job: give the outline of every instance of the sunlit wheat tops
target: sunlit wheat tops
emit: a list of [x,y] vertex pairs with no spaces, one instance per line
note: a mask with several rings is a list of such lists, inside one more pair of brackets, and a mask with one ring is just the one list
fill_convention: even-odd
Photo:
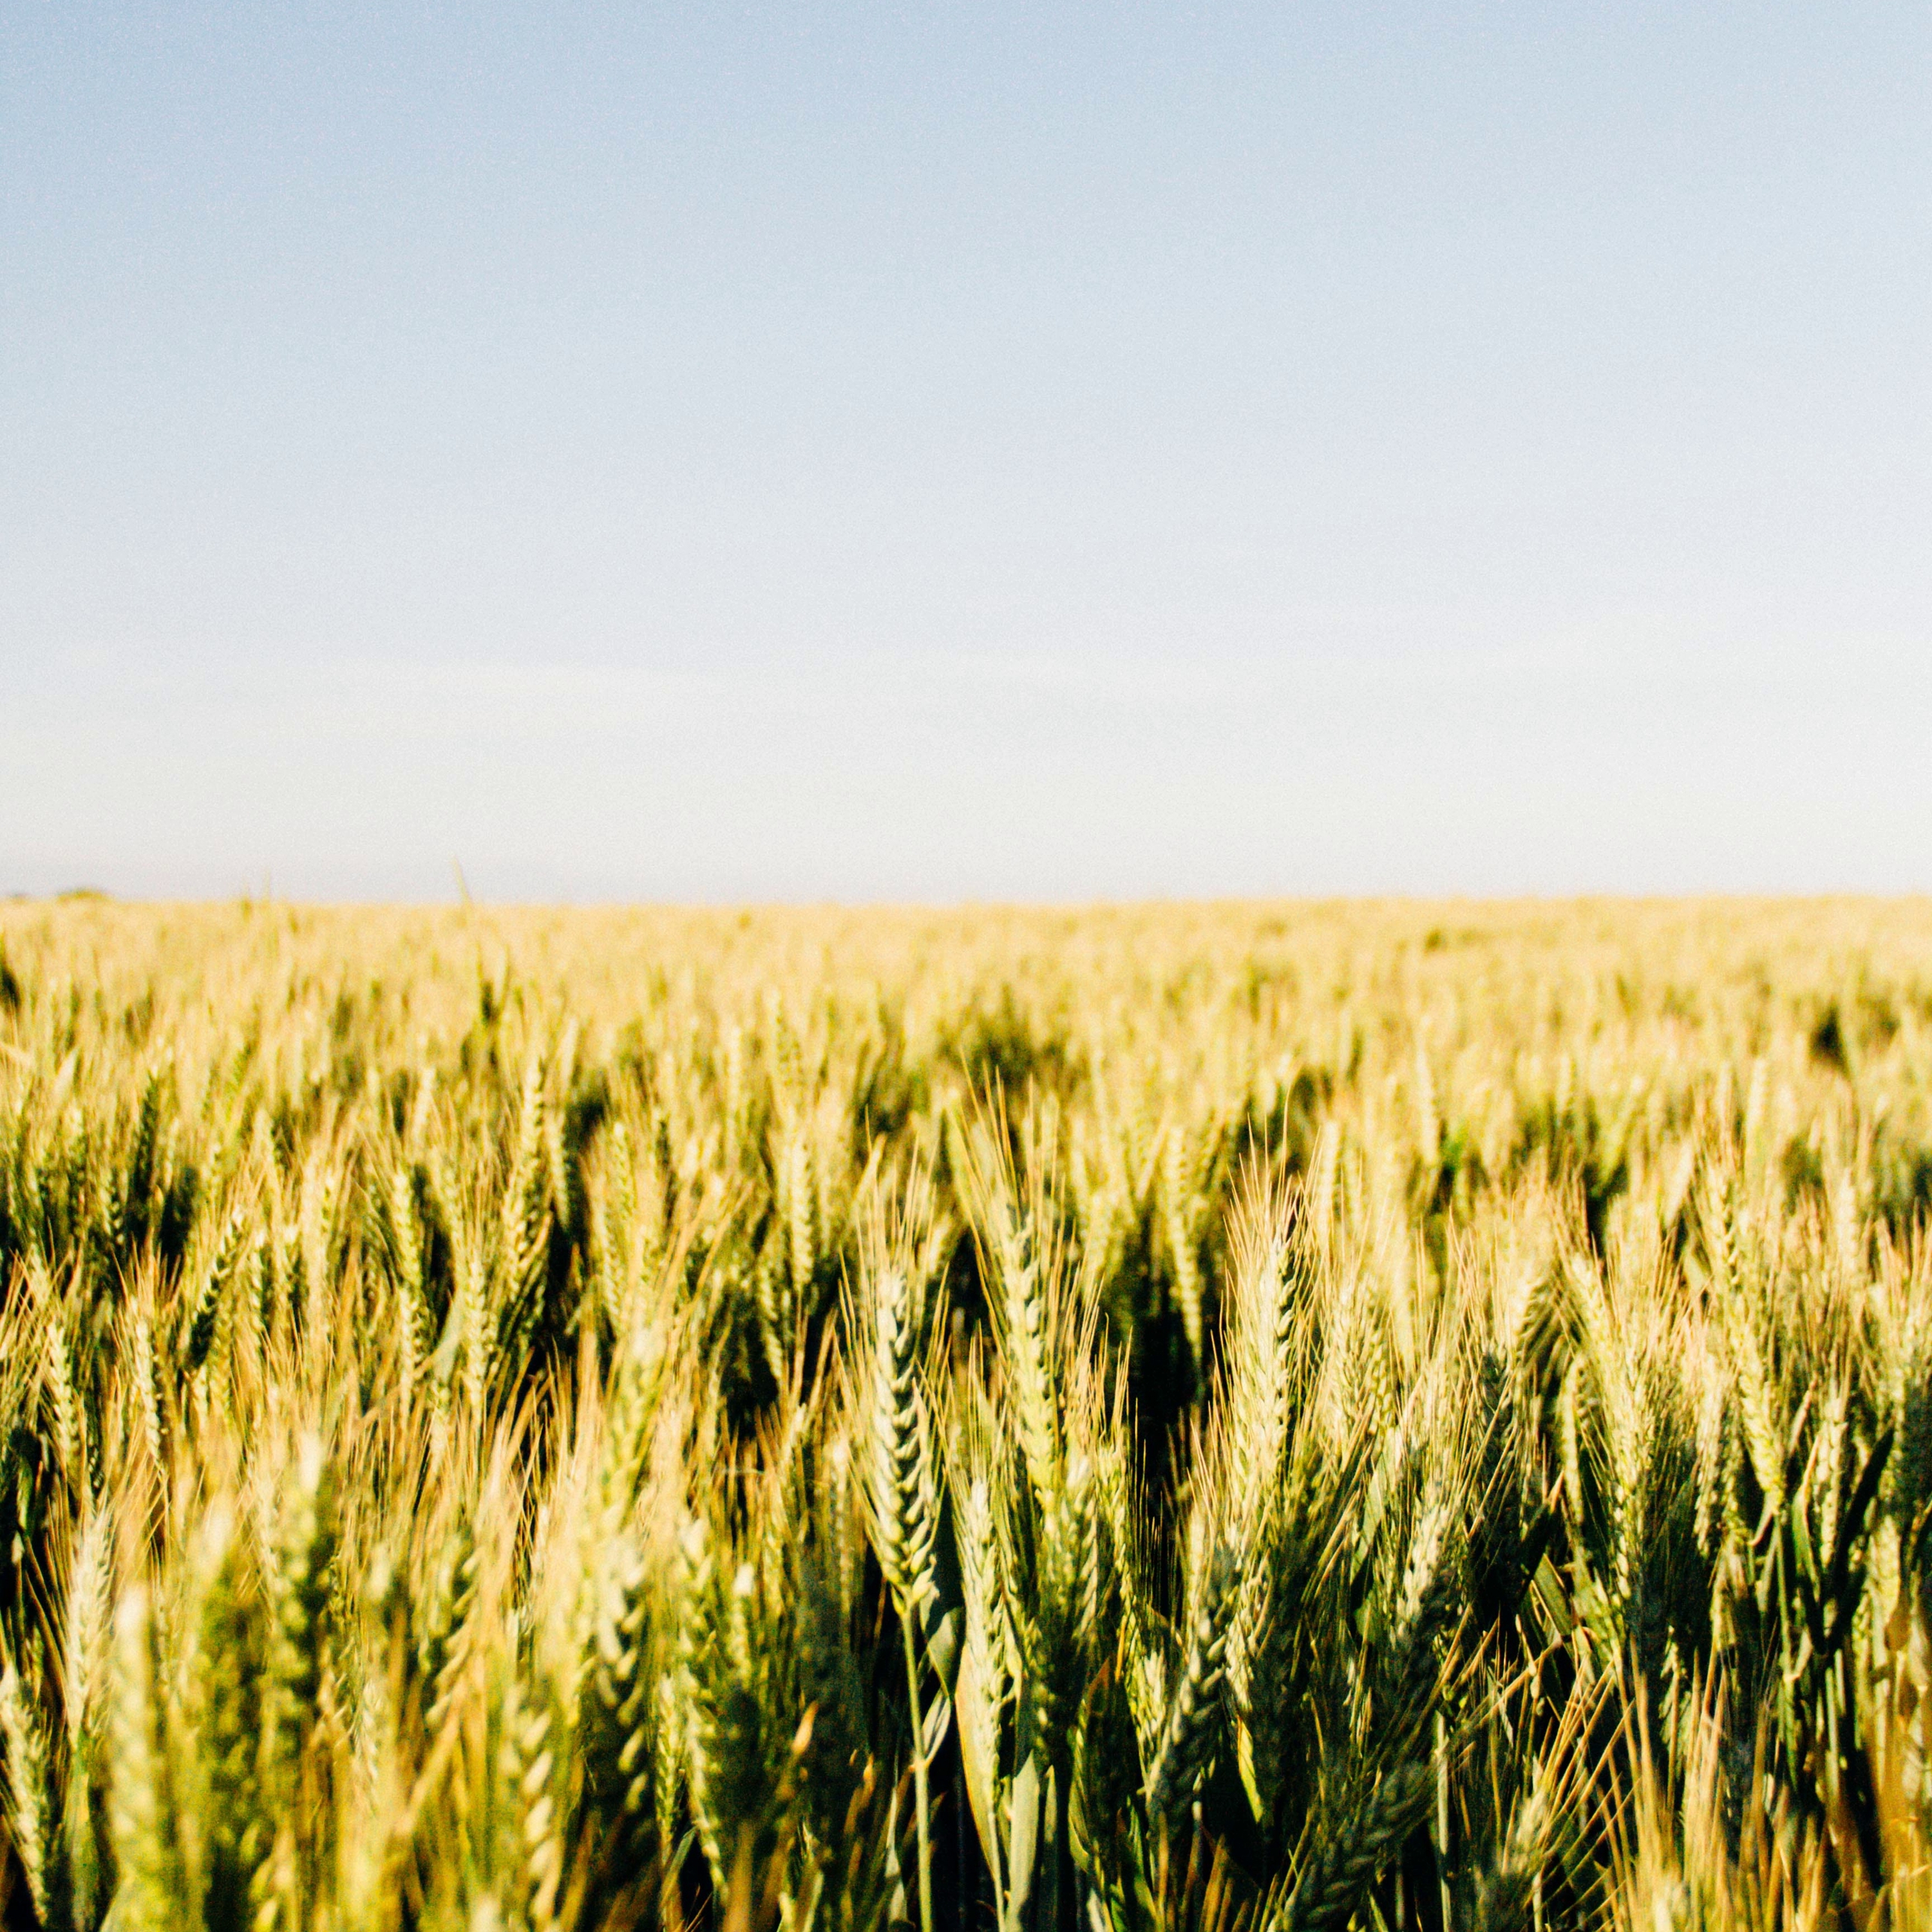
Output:
[[1903,1932],[1932,1918],[1932,909],[1913,904],[1196,907],[974,913],[365,913],[12,903],[0,912],[0,1904],[8,1931],[612,1932],[1635,1932],[1672,1927]]

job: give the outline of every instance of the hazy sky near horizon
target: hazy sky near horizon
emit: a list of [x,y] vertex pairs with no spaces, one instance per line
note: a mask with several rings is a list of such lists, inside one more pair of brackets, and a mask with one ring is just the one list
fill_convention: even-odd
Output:
[[595,899],[1075,897],[1234,893],[1932,889],[1932,18],[1923,5],[1080,6],[49,5],[0,0],[0,890],[444,898],[456,858],[479,896]]

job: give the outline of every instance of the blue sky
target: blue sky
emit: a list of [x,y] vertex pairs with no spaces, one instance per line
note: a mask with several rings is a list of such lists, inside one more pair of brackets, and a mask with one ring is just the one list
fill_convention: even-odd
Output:
[[1932,887],[1932,17],[1922,6],[627,7],[64,7],[0,0],[0,889],[443,898],[457,858],[480,896],[555,898],[889,898]]

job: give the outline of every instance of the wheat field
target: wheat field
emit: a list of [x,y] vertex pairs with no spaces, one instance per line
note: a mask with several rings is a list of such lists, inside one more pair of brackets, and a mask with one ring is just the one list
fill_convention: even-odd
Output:
[[1049,911],[659,913],[0,905],[0,1743],[9,1928],[665,1927],[667,1932],[1247,1932],[1932,1926],[1932,904],[1237,905]]

